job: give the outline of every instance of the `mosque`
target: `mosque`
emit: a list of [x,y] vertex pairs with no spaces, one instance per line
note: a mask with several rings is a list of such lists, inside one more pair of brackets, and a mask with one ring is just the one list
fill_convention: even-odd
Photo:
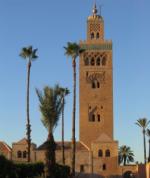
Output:
[[[113,131],[113,67],[112,52],[113,54],[112,41],[110,40],[106,40],[104,36],[104,20],[102,16],[98,14],[96,5],[95,4],[92,11],[92,15],[88,17],[87,22],[87,39],[84,41],[80,41],[80,45],[85,51],[80,55],[79,72],[79,140],[76,144],[76,172],[83,174],[96,175],[100,177],[106,178],[111,178],[122,177],[126,175],[126,174],[130,174],[130,177],[141,178],[150,178],[150,167],[149,163],[145,168],[143,165],[134,165],[120,166],[118,163],[118,141],[114,140]],[[12,144],[11,155],[11,159],[15,161],[27,162],[27,142],[25,138]],[[45,161],[45,143],[44,143],[38,147],[33,143],[31,146],[31,162],[40,161]],[[71,165],[71,142],[65,142],[65,161],[66,165]],[[61,142],[57,142],[56,156],[57,162],[61,164],[62,160]],[[145,171],[143,170],[147,170],[147,176]]]

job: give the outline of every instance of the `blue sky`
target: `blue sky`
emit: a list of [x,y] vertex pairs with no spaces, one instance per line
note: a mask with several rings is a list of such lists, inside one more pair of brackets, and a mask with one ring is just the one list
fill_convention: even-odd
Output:
[[[26,115],[25,110],[26,76],[26,61],[22,60],[19,56],[20,49],[31,44],[34,48],[38,48],[38,53],[39,57],[37,61],[33,62],[31,70],[31,87],[30,106],[32,130],[32,140],[39,145],[47,138],[47,132],[40,120],[41,116],[38,107],[38,100],[35,91],[35,87],[42,89],[46,85],[52,86],[57,82],[61,85],[69,88],[72,92],[72,72],[71,59],[66,58],[63,47],[69,41],[77,41],[86,39],[86,23],[87,17],[91,14],[91,10],[93,5],[94,0],[50,0],[0,0],[0,80],[1,84],[0,91],[0,140],[6,141],[10,146],[12,142],[19,141],[25,134]],[[150,0],[97,0],[97,4],[103,4],[102,12],[105,22],[105,38],[113,40],[113,50],[114,106],[114,133],[115,139],[119,141],[119,145],[125,144],[131,147],[135,154],[135,161],[143,161],[143,143],[141,131],[134,123],[139,117],[146,117],[150,120],[150,72],[149,68],[150,64],[150,25],[149,21],[150,17]],[[66,140],[71,139],[72,98],[72,94],[67,97],[65,114],[66,120],[66,131],[65,136]],[[60,122],[55,132],[55,139],[60,141]],[[77,123],[77,139],[78,137],[78,121]],[[77,114],[77,122],[78,120],[78,112]]]

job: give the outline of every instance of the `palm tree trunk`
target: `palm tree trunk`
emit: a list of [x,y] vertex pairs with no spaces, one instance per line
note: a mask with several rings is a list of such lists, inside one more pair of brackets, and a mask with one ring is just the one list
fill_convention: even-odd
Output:
[[55,178],[54,175],[55,171],[56,159],[55,155],[56,145],[54,140],[53,133],[51,132],[49,132],[47,142],[47,146],[45,155],[46,157],[46,178]]
[[30,59],[27,65],[27,93],[26,98],[27,96],[26,101],[26,107],[27,121],[26,128],[27,132],[26,133],[27,137],[28,149],[27,147],[28,153],[28,159],[27,157],[28,160],[26,161],[30,162],[30,154],[31,140],[31,127],[30,123],[29,108],[29,94],[30,80],[30,74],[31,62]]
[[146,165],[146,146],[145,133],[145,129],[143,129],[143,135],[144,147],[144,162]]
[[126,156],[124,156],[123,159],[123,165],[126,166]]
[[149,153],[148,162],[150,162],[150,138],[149,141]]
[[75,156],[76,146],[75,131],[75,120],[76,104],[76,62],[74,57],[73,61],[73,65],[72,63],[73,67],[73,109],[72,124],[72,173],[71,171],[72,177],[75,177]]
[[63,96],[62,107],[62,162],[64,166],[65,164],[65,153],[64,150],[65,152],[64,143],[64,98]]

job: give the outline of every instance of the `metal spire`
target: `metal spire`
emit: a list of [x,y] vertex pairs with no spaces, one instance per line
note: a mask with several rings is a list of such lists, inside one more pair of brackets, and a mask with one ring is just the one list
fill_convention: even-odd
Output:
[[93,7],[93,10],[92,11],[94,16],[98,15],[97,14],[97,12],[96,1]]

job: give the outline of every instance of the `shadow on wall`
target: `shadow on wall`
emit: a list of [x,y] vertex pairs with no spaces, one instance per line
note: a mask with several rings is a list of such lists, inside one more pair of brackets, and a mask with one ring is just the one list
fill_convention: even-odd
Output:
[[76,178],[122,178],[122,176],[118,175],[104,176],[98,174],[94,174],[82,173],[76,173]]

